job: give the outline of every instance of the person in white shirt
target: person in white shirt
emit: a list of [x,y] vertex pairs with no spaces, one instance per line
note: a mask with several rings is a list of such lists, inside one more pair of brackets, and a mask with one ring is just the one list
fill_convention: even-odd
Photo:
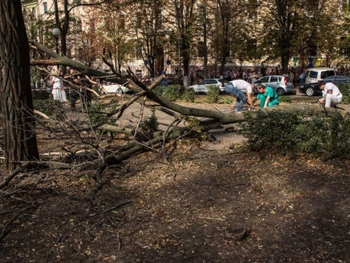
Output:
[[229,82],[227,83],[237,88],[246,94],[247,99],[247,103],[248,103],[250,107],[254,108],[254,103],[253,105],[252,97],[254,93],[255,88],[254,85],[246,81],[241,79],[237,79]]
[[52,88],[53,99],[56,100],[57,100],[65,104],[67,104],[68,103],[62,80],[59,77],[61,74],[60,68],[55,71],[55,74],[58,76],[52,76],[51,80],[52,80],[53,87]]
[[336,107],[336,105],[342,102],[342,94],[337,86],[332,83],[329,82],[327,83],[323,81],[322,80],[319,84],[323,94],[323,98],[319,100],[319,103],[325,107]]

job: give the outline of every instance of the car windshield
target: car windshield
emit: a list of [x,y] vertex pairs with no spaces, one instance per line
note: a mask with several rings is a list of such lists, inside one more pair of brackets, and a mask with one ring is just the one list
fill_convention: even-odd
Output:
[[335,74],[335,72],[333,71],[324,71],[322,72],[321,73],[321,79],[323,79],[330,76],[334,76]]

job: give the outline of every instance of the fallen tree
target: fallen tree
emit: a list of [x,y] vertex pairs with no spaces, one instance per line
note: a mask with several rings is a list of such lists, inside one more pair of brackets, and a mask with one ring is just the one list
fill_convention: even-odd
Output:
[[[98,118],[98,122],[92,123],[90,121],[75,123],[68,119],[54,119],[42,113],[35,111],[44,134],[44,129],[49,129],[50,133],[54,132],[56,138],[72,138],[77,143],[62,147],[62,153],[57,160],[49,159],[54,155],[44,155],[47,160],[31,161],[31,166],[76,170],[93,169],[97,171],[95,177],[99,179],[104,169],[117,164],[135,154],[146,149],[151,149],[157,151],[164,156],[164,160],[167,161],[167,150],[165,146],[172,134],[177,134],[173,140],[186,136],[224,127],[224,125],[244,122],[246,114],[233,112],[228,113],[215,110],[211,110],[185,106],[169,101],[154,94],[153,89],[163,80],[164,76],[159,77],[148,87],[138,80],[129,68],[127,76],[118,75],[113,68],[113,74],[102,72],[89,68],[77,61],[56,54],[39,43],[31,42],[32,46],[52,56],[56,60],[48,61],[35,60],[31,62],[31,66],[60,64],[71,67],[92,78],[101,78],[121,84],[128,82],[127,86],[137,92],[142,91],[128,101],[110,112],[102,112],[101,117]],[[159,132],[151,132],[142,129],[144,120],[143,111],[149,100],[153,101],[152,108],[166,113],[174,119],[165,131]],[[334,109],[327,109],[315,105],[301,104],[295,105],[283,105],[261,110],[266,111],[304,111],[308,116],[331,114],[338,111]],[[125,127],[118,125],[118,120],[132,103],[140,103],[140,114],[134,123],[134,127]],[[123,134],[130,143],[115,147],[110,144],[104,144],[98,134],[107,134],[105,133]],[[0,188],[9,183],[14,174],[12,174],[0,183]],[[178,127],[178,124],[186,120],[187,126]],[[23,170],[28,166],[28,162],[22,164]],[[253,110],[248,113],[254,115],[257,110]],[[88,131],[89,136],[85,135]]]

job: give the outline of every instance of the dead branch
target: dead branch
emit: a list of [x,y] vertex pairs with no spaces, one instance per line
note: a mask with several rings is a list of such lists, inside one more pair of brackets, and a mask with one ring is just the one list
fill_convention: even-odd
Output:
[[1,189],[7,185],[8,185],[11,180],[18,174],[22,172],[27,168],[32,167],[32,164],[28,162],[28,163],[23,165],[23,166],[18,168],[11,173],[11,174],[6,177],[5,178],[1,183],[0,181],[0,189]]
[[50,117],[49,117],[45,114],[37,110],[34,110],[34,114],[36,114],[46,119],[50,119]]
[[104,214],[116,209],[117,209],[128,204],[132,203],[132,201],[129,201],[122,203],[114,206],[110,208],[103,210],[103,211],[87,215],[90,217],[92,217],[98,215]]
[[27,207],[17,212],[5,225],[3,229],[0,234],[0,243],[1,241],[6,235],[6,231],[10,224],[22,213],[31,208],[35,208],[33,207]]

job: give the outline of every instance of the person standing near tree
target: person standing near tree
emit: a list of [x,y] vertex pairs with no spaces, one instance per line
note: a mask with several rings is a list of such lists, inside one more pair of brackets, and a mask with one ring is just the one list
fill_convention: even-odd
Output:
[[53,75],[51,79],[52,83],[52,89],[53,99],[56,100],[57,100],[65,104],[67,104],[68,103],[65,91],[63,85],[63,83],[60,77],[61,76],[61,72],[58,68],[55,72],[56,75]]
[[80,83],[80,82],[76,73],[75,75],[75,71],[72,67],[69,71],[69,75],[65,78],[73,85],[70,85],[70,107],[72,111],[76,111],[76,102],[79,98],[81,94],[79,88],[76,86],[74,85],[79,85]]
[[302,70],[301,74],[299,76],[299,87],[300,87],[304,86],[305,82],[306,74],[306,70]]
[[91,89],[91,84],[87,77],[84,75],[83,75],[79,77],[82,85],[81,92],[81,96],[83,105],[83,109],[87,112],[89,111],[92,105],[92,92],[88,89]]
[[161,81],[160,85],[163,86],[168,86],[168,84],[166,75],[167,73],[166,74],[167,69],[165,66],[163,70],[161,73],[163,76],[164,74],[164,79]]

